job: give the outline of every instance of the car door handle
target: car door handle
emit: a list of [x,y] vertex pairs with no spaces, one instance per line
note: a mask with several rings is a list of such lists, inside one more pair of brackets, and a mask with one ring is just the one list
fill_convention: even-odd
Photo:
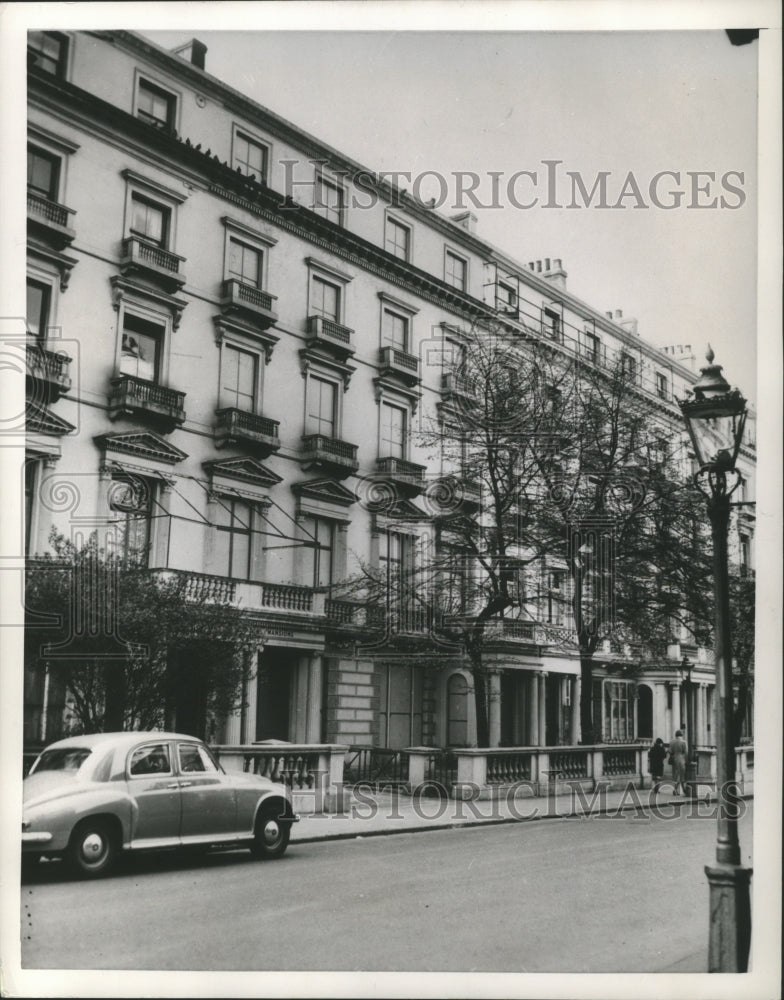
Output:
[[193,783],[190,781],[183,781],[179,783],[179,787],[181,788],[190,787]]
[[178,782],[174,782],[166,785],[165,788],[170,789],[178,789],[180,786]]

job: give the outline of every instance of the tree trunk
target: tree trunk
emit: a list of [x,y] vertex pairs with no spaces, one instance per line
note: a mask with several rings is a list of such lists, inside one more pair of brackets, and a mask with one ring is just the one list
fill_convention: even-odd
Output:
[[598,734],[594,731],[593,708],[593,697],[592,672],[593,658],[592,654],[581,651],[580,656],[581,680],[580,703],[581,737],[581,744],[592,744],[598,741]]
[[126,700],[125,681],[125,665],[123,661],[111,660],[103,666],[104,680],[105,705],[104,718],[104,732],[118,732],[124,730],[125,704]]

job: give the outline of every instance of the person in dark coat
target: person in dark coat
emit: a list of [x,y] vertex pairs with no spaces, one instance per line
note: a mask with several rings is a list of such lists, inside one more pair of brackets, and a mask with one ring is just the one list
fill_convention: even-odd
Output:
[[678,730],[669,745],[669,756],[672,769],[672,773],[674,784],[674,795],[680,795],[682,790],[686,794],[686,765],[688,754],[688,748],[686,742],[683,738],[682,730]]
[[649,768],[652,778],[652,787],[656,790],[663,777],[664,764],[667,754],[667,750],[662,739],[658,737],[654,744],[650,749],[648,754]]

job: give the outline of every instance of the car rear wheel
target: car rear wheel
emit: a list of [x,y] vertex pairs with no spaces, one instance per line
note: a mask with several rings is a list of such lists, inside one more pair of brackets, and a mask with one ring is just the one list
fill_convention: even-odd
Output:
[[261,806],[256,823],[254,839],[250,849],[253,856],[260,859],[274,859],[283,855],[289,842],[291,822],[282,818],[283,807],[280,803],[270,804]]
[[67,857],[71,867],[78,875],[85,877],[98,877],[107,873],[115,861],[117,850],[113,832],[105,821],[96,819],[83,821],[75,829],[70,840]]

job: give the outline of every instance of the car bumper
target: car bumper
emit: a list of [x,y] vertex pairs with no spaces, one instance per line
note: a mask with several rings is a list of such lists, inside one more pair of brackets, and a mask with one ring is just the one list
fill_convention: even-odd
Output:
[[22,832],[22,846],[44,846],[50,844],[53,838],[52,833],[35,831],[36,832]]

